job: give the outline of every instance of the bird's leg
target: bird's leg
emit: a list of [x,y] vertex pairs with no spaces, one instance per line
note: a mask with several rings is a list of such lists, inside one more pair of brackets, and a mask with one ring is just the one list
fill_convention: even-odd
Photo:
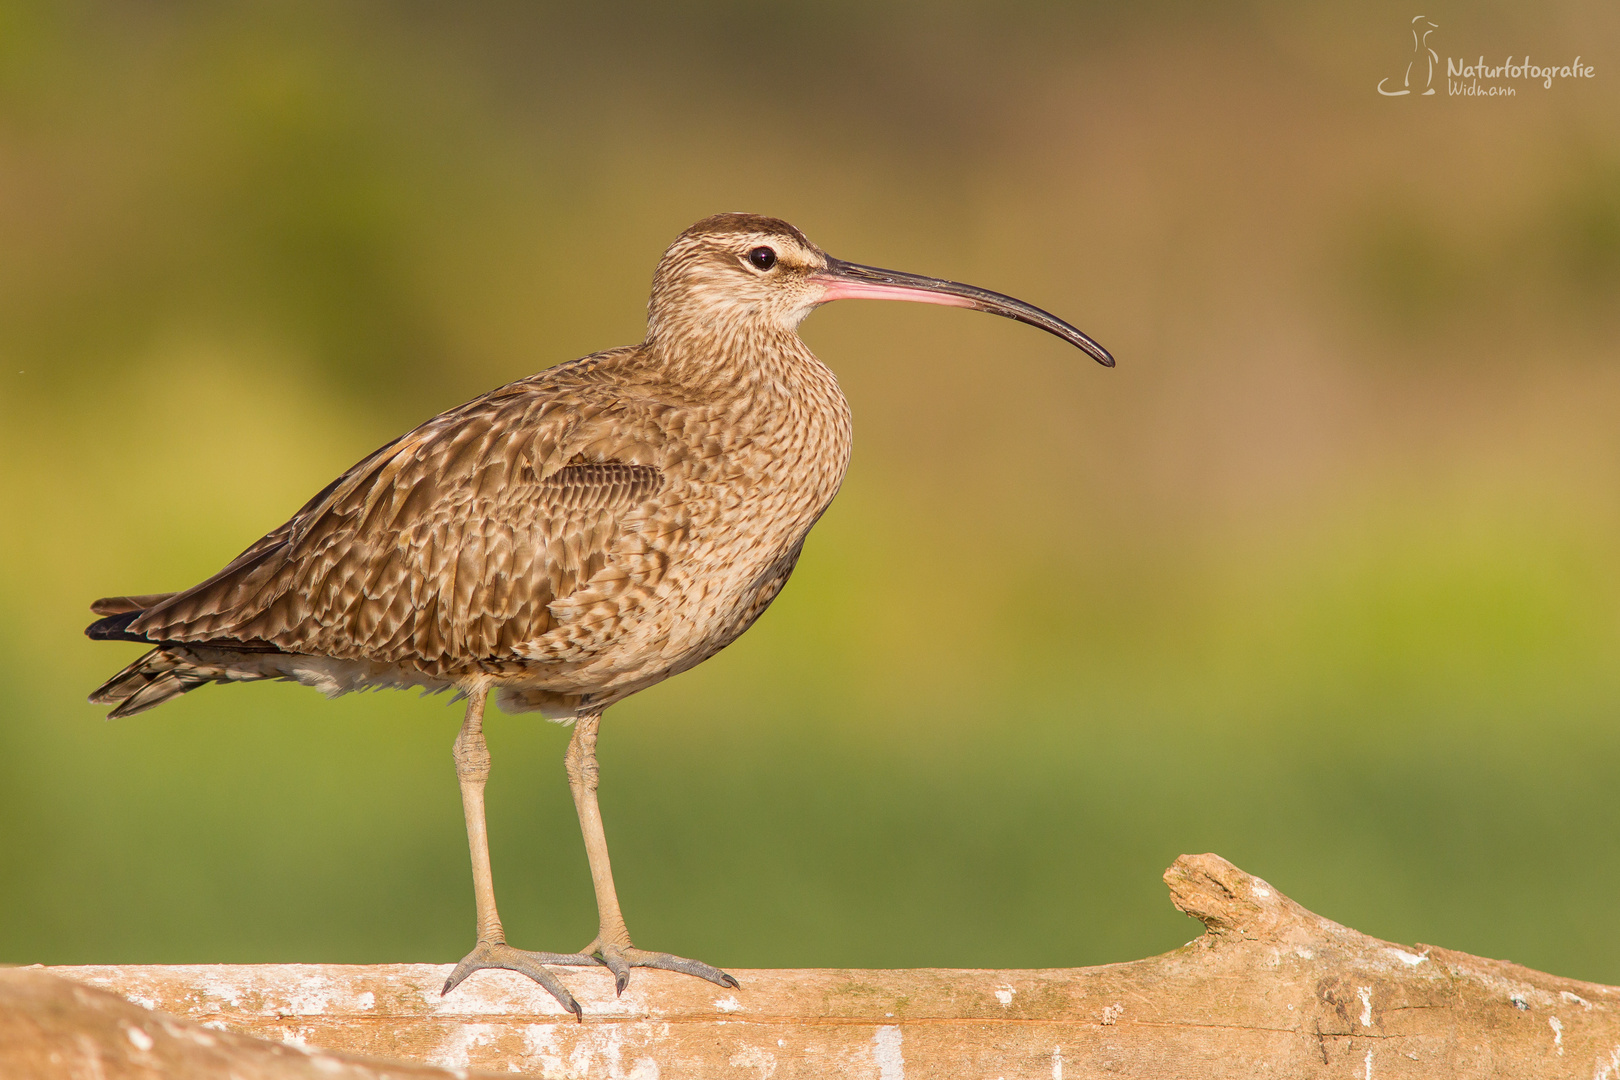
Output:
[[543,964],[587,964],[595,962],[592,957],[574,954],[556,954],[518,950],[506,944],[494,897],[485,815],[484,792],[490,769],[490,754],[481,728],[487,693],[481,690],[470,693],[466,717],[453,749],[466,820],[474,882],[477,920],[477,945],[450,974],[441,993],[445,995],[475,971],[486,968],[508,968],[533,978],[577,1017],[583,1018],[579,1003]]
[[582,831],[598,905],[599,929],[597,937],[580,952],[596,957],[615,974],[617,993],[623,994],[632,967],[658,968],[694,975],[730,989],[739,985],[731,975],[702,962],[633,947],[618,901],[597,796],[599,772],[595,749],[601,711],[579,715],[564,760]]
[[468,835],[475,893],[477,940],[482,943],[504,944],[504,932],[496,906],[489,853],[484,794],[491,766],[491,759],[482,730],[482,715],[486,702],[486,694],[472,695],[463,725],[452,747]]

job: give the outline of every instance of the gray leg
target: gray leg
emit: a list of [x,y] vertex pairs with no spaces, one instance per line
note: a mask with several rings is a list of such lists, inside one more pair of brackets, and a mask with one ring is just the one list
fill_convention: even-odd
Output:
[[441,994],[447,994],[475,971],[486,968],[505,968],[517,971],[535,980],[581,1020],[583,1011],[570,993],[543,964],[594,964],[594,958],[576,954],[556,954],[518,950],[506,944],[495,902],[485,817],[484,792],[490,769],[490,757],[481,727],[487,692],[480,690],[470,695],[465,721],[454,744],[454,754],[466,821],[474,881],[477,918],[477,944],[448,977]]
[[596,957],[615,974],[617,992],[622,994],[628,983],[631,967],[659,968],[693,975],[732,989],[739,985],[731,975],[702,962],[633,947],[618,903],[597,795],[599,772],[595,751],[597,734],[601,718],[601,711],[581,715],[575,722],[574,732],[565,757],[565,764],[585,843],[599,911],[599,931],[597,937],[580,952]]

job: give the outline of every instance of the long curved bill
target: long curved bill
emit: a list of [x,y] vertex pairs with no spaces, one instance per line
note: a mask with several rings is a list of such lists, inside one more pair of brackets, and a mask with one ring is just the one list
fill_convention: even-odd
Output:
[[842,261],[828,256],[826,269],[811,274],[810,281],[826,286],[820,303],[849,298],[861,298],[908,301],[969,308],[1005,317],[1043,329],[1080,349],[1104,366],[1113,367],[1115,360],[1106,349],[1078,329],[1047,312],[1017,299],[974,286]]

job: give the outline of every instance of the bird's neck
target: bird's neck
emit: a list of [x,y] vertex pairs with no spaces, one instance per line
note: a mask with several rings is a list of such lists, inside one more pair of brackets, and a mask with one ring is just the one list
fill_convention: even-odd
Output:
[[670,332],[675,328],[665,327],[646,345],[665,379],[698,391],[708,400],[744,403],[751,400],[766,408],[780,408],[791,402],[848,409],[831,371],[812,353],[795,332],[783,328],[752,323],[720,324],[691,328],[694,332]]
[[833,374],[792,331],[746,333],[712,332],[703,336],[654,338],[647,343],[649,357],[659,367],[659,377],[706,411],[723,418],[729,444],[757,470],[756,485],[761,492],[774,485],[783,489],[785,516],[781,521],[783,551],[797,543],[826,508],[840,487],[852,453],[852,422],[849,406]]

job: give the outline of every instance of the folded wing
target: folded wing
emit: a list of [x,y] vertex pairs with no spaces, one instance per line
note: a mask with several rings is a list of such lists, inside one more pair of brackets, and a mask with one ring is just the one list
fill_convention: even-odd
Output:
[[154,642],[194,643],[404,664],[436,676],[452,676],[478,665],[515,659],[557,624],[551,603],[571,596],[596,579],[593,596],[630,581],[613,563],[642,527],[668,483],[645,425],[627,422],[618,403],[563,398],[543,382],[517,383],[440,416],[367,457],[213,577],[178,594],[99,600],[93,609],[107,616],[89,629],[90,636]]

